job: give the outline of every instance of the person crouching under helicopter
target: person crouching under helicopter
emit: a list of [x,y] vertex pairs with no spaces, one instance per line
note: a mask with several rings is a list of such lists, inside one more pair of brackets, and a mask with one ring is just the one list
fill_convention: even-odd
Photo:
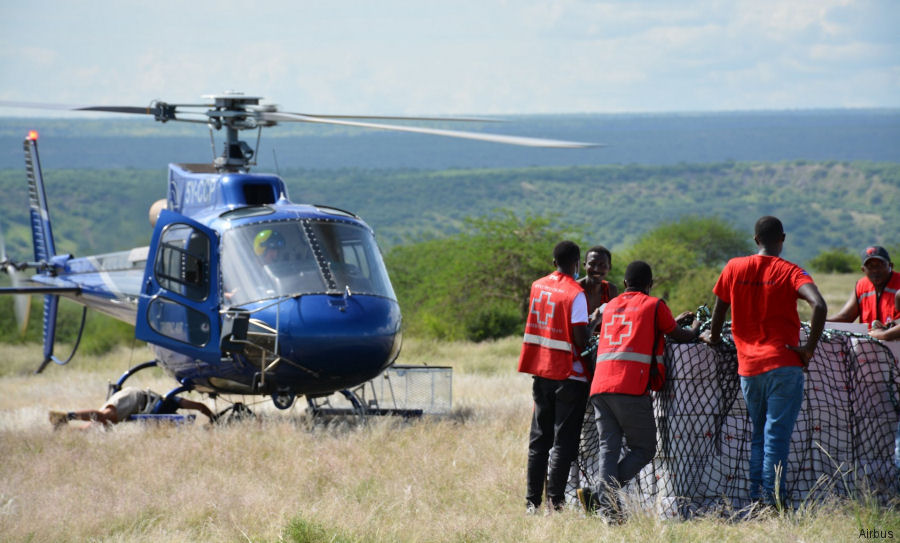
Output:
[[150,390],[143,390],[133,387],[126,387],[111,396],[107,402],[99,409],[90,409],[66,412],[50,411],[49,419],[54,429],[58,429],[65,425],[71,420],[94,422],[110,425],[125,421],[133,414],[148,414],[153,412],[154,406],[162,399],[162,404],[154,414],[175,414],[178,409],[187,409],[199,411],[207,417],[212,424],[216,418],[214,414],[205,404],[178,397],[166,400],[160,395]]
[[[657,443],[656,426],[650,389],[650,375],[655,356],[660,358],[656,362],[664,377],[664,367],[660,368],[665,350],[664,334],[676,342],[688,342],[697,340],[700,322],[695,318],[691,330],[680,328],[665,302],[648,294],[653,284],[651,267],[644,261],[634,261],[627,266],[624,279],[625,291],[608,302],[603,310],[594,375],[591,383],[589,402],[593,409],[599,438],[599,486],[594,488],[578,488],[575,493],[588,514],[598,513],[606,520],[617,522],[624,520],[617,491],[638,474],[654,457]],[[629,451],[622,457],[623,437]],[[689,311],[678,316],[677,321],[692,315]]]

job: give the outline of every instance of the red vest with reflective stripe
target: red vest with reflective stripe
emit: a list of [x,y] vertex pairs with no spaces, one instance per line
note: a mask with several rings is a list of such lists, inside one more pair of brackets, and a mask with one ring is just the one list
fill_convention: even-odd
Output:
[[530,309],[527,318],[523,346],[519,360],[518,371],[553,380],[563,380],[577,375],[573,370],[573,363],[577,358],[573,340],[571,318],[572,304],[576,297],[583,292],[582,287],[571,277],[557,271],[532,283],[530,298]]
[[875,320],[885,323],[900,319],[900,313],[895,310],[895,296],[900,287],[900,273],[893,271],[880,297],[876,295],[875,285],[866,277],[861,278],[856,284],[856,292],[860,313],[860,322],[870,324]]
[[[603,321],[598,343],[597,359],[589,395],[601,393],[614,393],[636,395],[643,395],[647,390],[656,328],[654,320],[658,299],[640,292],[625,292],[608,302],[603,314]],[[658,341],[657,355],[664,349],[665,341]]]

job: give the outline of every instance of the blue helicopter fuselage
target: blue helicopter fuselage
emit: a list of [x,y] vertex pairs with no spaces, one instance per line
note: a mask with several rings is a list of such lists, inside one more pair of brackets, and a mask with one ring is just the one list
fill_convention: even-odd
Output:
[[161,366],[183,385],[205,392],[311,395],[327,394],[368,381],[383,371],[399,354],[401,339],[399,307],[371,229],[357,216],[331,207],[291,204],[283,182],[278,176],[241,173],[218,173],[175,164],[170,165],[167,208],[159,214],[149,247],[83,258],[60,255],[51,259],[53,273],[38,273],[31,281],[50,286],[79,286],[80,293],[66,296],[135,326],[137,338],[149,342]]

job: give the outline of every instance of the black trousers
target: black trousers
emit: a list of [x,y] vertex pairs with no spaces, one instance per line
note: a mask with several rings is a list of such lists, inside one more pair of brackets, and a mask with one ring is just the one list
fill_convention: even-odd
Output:
[[527,471],[526,502],[537,507],[541,505],[545,480],[547,484],[547,495],[552,506],[559,507],[565,503],[565,489],[571,464],[577,456],[589,387],[588,383],[574,380],[552,380],[534,376],[533,381],[534,409],[530,434]]

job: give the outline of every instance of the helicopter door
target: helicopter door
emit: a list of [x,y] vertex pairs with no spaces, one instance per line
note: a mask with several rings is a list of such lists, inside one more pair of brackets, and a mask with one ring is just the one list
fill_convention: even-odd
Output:
[[215,232],[182,215],[165,210],[160,213],[151,242],[139,301],[135,333],[137,338],[197,359],[218,360],[220,353],[219,340],[220,322],[218,310],[218,238]]

